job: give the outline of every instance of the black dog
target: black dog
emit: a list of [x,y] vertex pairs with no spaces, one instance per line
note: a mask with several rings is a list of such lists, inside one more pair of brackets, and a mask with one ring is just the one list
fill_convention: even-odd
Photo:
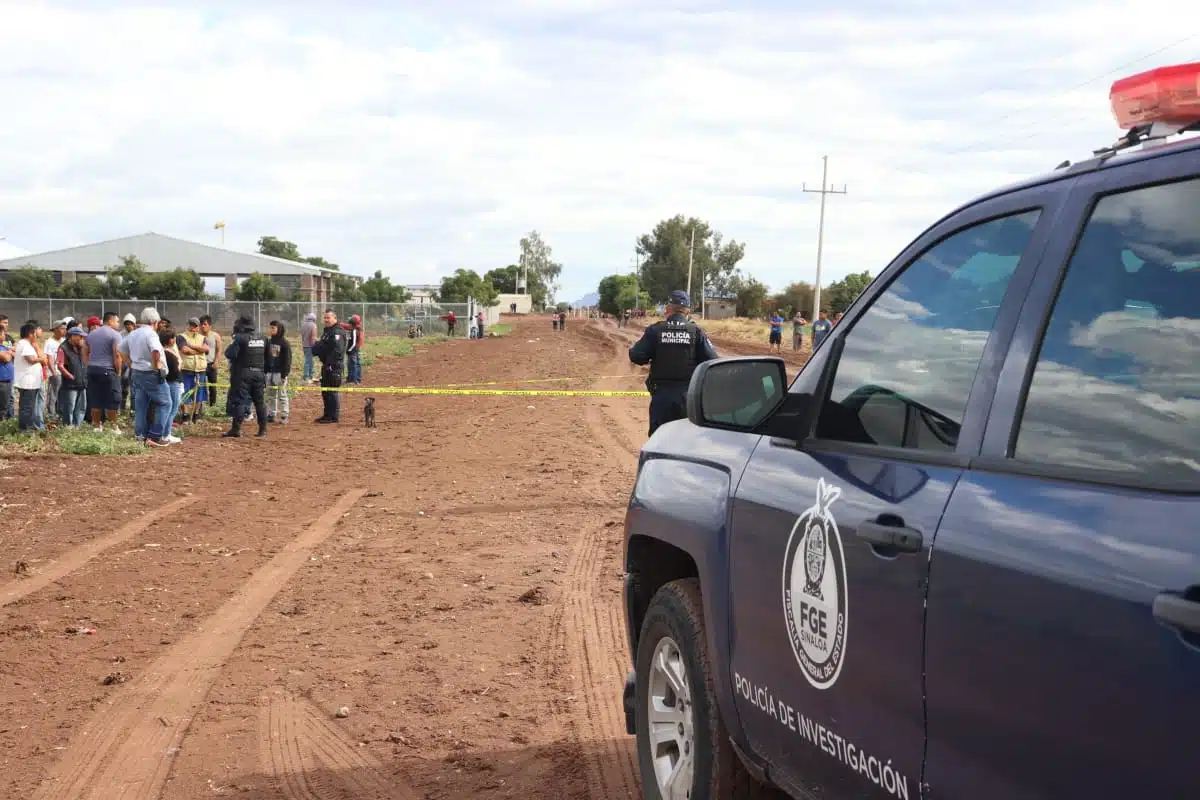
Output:
[[364,399],[364,420],[366,427],[372,428],[376,427],[375,416],[375,398],[369,396]]

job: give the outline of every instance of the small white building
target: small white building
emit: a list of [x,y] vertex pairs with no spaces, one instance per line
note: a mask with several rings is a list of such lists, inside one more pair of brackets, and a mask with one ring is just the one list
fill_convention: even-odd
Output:
[[435,303],[434,298],[440,289],[440,284],[412,284],[405,287],[411,297],[408,303],[420,305],[431,305]]

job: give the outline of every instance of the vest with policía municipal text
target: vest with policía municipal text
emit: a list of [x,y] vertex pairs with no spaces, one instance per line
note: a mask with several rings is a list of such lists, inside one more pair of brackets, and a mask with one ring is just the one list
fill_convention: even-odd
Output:
[[650,382],[668,382],[687,383],[690,379],[695,367],[695,357],[696,345],[700,334],[697,324],[688,320],[666,320],[658,325],[658,338],[651,364]]

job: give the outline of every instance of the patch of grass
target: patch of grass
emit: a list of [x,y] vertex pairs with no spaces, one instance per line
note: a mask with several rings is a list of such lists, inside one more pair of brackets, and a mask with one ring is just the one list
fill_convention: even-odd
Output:
[[504,323],[490,326],[485,328],[485,337],[495,337],[499,338],[511,333],[513,326],[512,324]]
[[[707,333],[712,336],[732,341],[763,344],[767,342],[770,326],[765,320],[741,318],[718,320],[697,320]],[[784,324],[784,334],[790,343],[790,338],[792,329],[790,320]],[[811,336],[811,327],[805,326],[803,330],[805,337]]]
[[73,455],[121,456],[138,454],[146,452],[146,448],[128,436],[118,436],[108,433],[96,433],[89,428],[82,427],[77,429],[61,429],[51,433],[48,437],[61,452]]
[[65,427],[52,429],[44,433],[18,431],[16,419],[9,419],[0,424],[0,452],[31,454],[45,454],[60,453],[74,455],[87,455],[120,456],[144,453],[147,449],[129,436],[116,436],[110,433],[95,433],[88,425],[75,429]]
[[419,347],[436,344],[446,341],[448,337],[441,334],[431,334],[420,338],[410,339],[406,336],[369,336],[362,346],[361,362],[364,368],[375,364],[380,358],[409,356]]

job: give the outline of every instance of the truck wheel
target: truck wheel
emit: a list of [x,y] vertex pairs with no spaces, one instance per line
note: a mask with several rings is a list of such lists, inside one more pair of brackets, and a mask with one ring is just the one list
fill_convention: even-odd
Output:
[[637,652],[635,705],[638,761],[643,785],[643,796],[649,800],[764,800],[781,796],[756,782],[745,769],[732,746],[720,717],[709,663],[699,580],[693,578],[671,582],[661,587],[653,597],[642,625]]

